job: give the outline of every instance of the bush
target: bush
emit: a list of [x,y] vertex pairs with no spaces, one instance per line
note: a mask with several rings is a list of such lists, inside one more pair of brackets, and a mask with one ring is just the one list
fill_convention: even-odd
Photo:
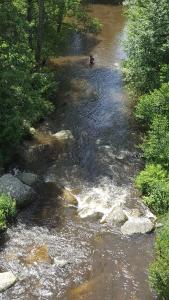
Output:
[[127,3],[129,4],[128,8],[127,39],[126,44],[127,60],[124,67],[125,76],[130,88],[136,90],[138,93],[143,94],[155,88],[159,88],[161,83],[161,77],[167,77],[167,73],[165,72],[161,75],[161,70],[164,65],[168,64],[168,59],[169,45],[168,41],[169,35],[169,0],[161,0],[159,6],[159,0],[151,0],[145,1],[141,0],[128,0]]
[[136,185],[137,187],[141,192],[144,197],[143,196],[143,201],[154,213],[158,214],[162,214],[168,211],[169,207],[169,185],[167,173],[160,165],[148,165],[145,170],[140,173],[137,177],[136,180]]
[[100,32],[102,28],[102,24],[100,22],[97,18],[94,18],[90,20],[90,17],[87,25],[86,23],[86,30],[91,33],[95,33],[96,34]]
[[138,120],[144,125],[149,126],[153,123],[154,118],[162,116],[166,116],[168,121],[169,119],[169,83],[167,84],[163,84],[160,89],[155,90],[149,94],[145,95],[140,98],[138,103],[136,107],[136,113],[135,113],[137,120]]
[[1,209],[0,212],[0,231],[3,231],[6,227],[6,222],[4,213]]
[[165,181],[159,181],[154,187],[151,192],[150,196],[147,196],[143,197],[143,201],[145,205],[147,205],[150,209],[152,211],[157,214],[161,214],[166,213],[169,209],[169,182]]
[[16,214],[16,203],[10,196],[3,194],[0,197],[0,231],[5,229],[7,225],[7,222],[9,222],[13,219]]
[[[2,116],[0,119],[0,142],[1,146],[0,153],[4,160],[8,158],[11,154],[13,154],[20,142],[25,132],[24,124],[27,123],[31,124],[38,121],[42,117],[52,110],[52,104],[46,100],[51,81],[51,79],[48,73],[34,72],[31,70],[33,69],[32,56],[26,47],[21,45],[13,47],[6,43],[0,40],[0,87],[1,85],[0,94],[0,115]],[[22,55],[21,50],[26,55]]]
[[0,210],[3,211],[5,216],[6,220],[10,220],[12,218],[16,215],[16,203],[10,196],[3,194],[0,197]]
[[145,158],[150,162],[156,163],[157,164],[161,164],[163,167],[168,168],[169,166],[169,122],[166,117],[155,117],[153,121],[147,136],[142,146],[142,149],[144,153]]
[[136,186],[141,192],[143,195],[147,196],[151,194],[155,186],[160,182],[165,182],[167,179],[167,172],[164,170],[163,169],[161,165],[157,165],[151,164],[146,166],[145,170],[142,171],[137,177],[135,182]]
[[157,236],[155,246],[155,259],[153,263],[151,265],[149,269],[149,278],[152,288],[154,288],[160,299],[168,300],[169,298],[169,215],[167,215],[165,222],[165,227],[161,230]]

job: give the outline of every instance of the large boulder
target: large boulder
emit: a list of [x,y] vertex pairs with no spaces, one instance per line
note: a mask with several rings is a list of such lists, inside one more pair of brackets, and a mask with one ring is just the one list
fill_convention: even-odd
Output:
[[142,234],[149,233],[155,228],[155,224],[151,220],[146,217],[131,217],[121,228],[121,232],[125,235]]
[[10,271],[8,272],[6,272],[0,273],[0,292],[2,292],[9,288],[10,287],[15,283],[17,279],[14,274]]
[[116,225],[123,223],[128,219],[126,214],[122,207],[120,206],[116,206],[112,208],[108,214],[104,215],[105,216],[101,219],[100,223],[106,223],[104,222],[113,223]]
[[53,137],[62,142],[71,141],[75,140],[74,139],[74,138],[70,130],[62,130],[52,135]]
[[0,178],[0,194],[4,193],[9,195],[16,200],[16,205],[19,207],[25,206],[27,204],[33,201],[34,197],[35,197],[35,193],[33,189],[19,180],[19,179],[14,176],[13,176],[10,174],[6,174],[1,177]]
[[19,173],[16,177],[25,184],[29,186],[35,185],[39,180],[39,179],[38,175],[32,173],[26,172],[22,172],[24,173]]

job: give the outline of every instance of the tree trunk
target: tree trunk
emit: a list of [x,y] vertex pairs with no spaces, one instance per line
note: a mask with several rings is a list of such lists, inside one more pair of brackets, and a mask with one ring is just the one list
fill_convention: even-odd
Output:
[[58,21],[57,24],[58,22],[57,32],[60,33],[62,28],[63,21],[65,12],[65,0],[61,0],[59,7]]
[[[33,0],[27,0],[27,20],[29,24],[30,25],[32,21],[33,13],[32,15],[33,7]],[[32,50],[33,50],[33,38],[32,33],[32,29],[30,26],[29,31],[29,45]]]
[[38,11],[39,9],[38,18],[37,35],[37,45],[35,59],[36,57],[36,61],[40,66],[41,60],[42,50],[43,42],[44,26],[45,11],[44,0],[38,0]]

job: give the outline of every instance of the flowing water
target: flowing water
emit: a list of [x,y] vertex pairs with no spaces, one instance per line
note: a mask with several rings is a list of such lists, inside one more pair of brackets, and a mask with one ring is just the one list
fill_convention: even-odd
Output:
[[[103,25],[102,33],[95,37],[91,35],[73,35],[68,47],[65,48],[63,57],[51,60],[51,64],[56,71],[56,77],[61,80],[57,96],[58,108],[54,114],[40,126],[36,140],[25,142],[24,159],[19,167],[39,174],[47,182],[39,191],[39,200],[20,213],[16,224],[8,229],[7,236],[1,243],[1,270],[11,270],[18,276],[19,280],[15,285],[1,295],[1,299],[22,299],[107,300],[144,300],[155,299],[148,285],[147,269],[152,258],[154,234],[126,238],[120,232],[120,228],[109,223],[100,224],[100,219],[106,216],[115,204],[122,203],[129,209],[139,207],[139,200],[133,186],[133,178],[141,168],[142,163],[138,149],[138,133],[132,120],[131,109],[127,93],[123,86],[120,64],[124,58],[124,54],[121,42],[124,36],[125,19],[120,6],[94,4],[89,6],[90,13],[100,19]],[[57,194],[54,182],[72,191],[78,200],[78,208],[68,204]],[[52,142],[51,134],[63,129],[70,130],[74,138],[72,142],[68,144]],[[90,67],[88,61],[89,54],[94,54],[95,65]],[[58,262],[53,263],[54,256]]]

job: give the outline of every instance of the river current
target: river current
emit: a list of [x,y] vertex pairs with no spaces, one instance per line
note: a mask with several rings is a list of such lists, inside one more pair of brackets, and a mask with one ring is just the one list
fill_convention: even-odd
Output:
[[[102,4],[89,5],[89,13],[100,19],[103,25],[102,32],[97,36],[76,34],[72,36],[68,46],[64,50],[64,56],[51,60],[52,67],[56,70],[56,77],[60,82],[56,98],[58,102],[58,108],[49,119],[44,121],[38,128],[39,135],[37,141],[25,141],[25,147],[31,156],[25,154],[24,158],[16,167],[39,174],[46,183],[39,193],[39,199],[34,203],[19,213],[17,223],[9,228],[5,240],[1,242],[0,255],[1,269],[13,271],[19,279],[16,284],[0,296],[2,300],[26,299],[88,300],[150,300],[155,299],[148,285],[147,268],[152,259],[154,234],[136,236],[129,238],[122,235],[119,228],[109,223],[100,224],[100,220],[107,214],[116,203],[123,203],[129,208],[137,208],[139,200],[133,184],[134,178],[141,168],[143,164],[138,148],[139,139],[137,129],[133,121],[131,105],[127,92],[124,87],[120,67],[125,56],[122,43],[126,20],[121,6],[117,6]],[[61,197],[57,196],[52,182],[66,187],[78,198],[78,207],[66,204]],[[61,130],[70,130],[75,140],[68,145],[61,145],[50,143],[50,135]],[[95,59],[94,67],[89,66],[89,57],[91,53]],[[54,258],[61,263],[53,263]]]

